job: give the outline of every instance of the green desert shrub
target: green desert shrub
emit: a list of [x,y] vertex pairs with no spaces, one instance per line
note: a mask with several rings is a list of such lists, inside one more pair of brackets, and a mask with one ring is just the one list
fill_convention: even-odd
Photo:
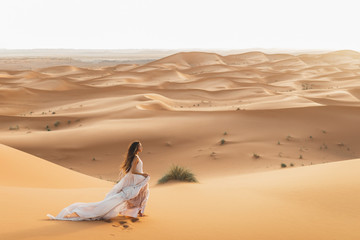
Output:
[[198,182],[198,180],[196,179],[194,174],[189,170],[183,167],[177,165],[173,165],[170,169],[168,173],[167,173],[160,179],[158,181],[159,184],[165,183],[171,180],[183,181],[188,182]]
[[281,168],[286,168],[288,166],[284,163],[281,163]]
[[9,129],[10,130],[19,130],[19,126],[17,125],[14,127],[10,126]]
[[55,127],[58,127],[60,124],[59,120],[58,122],[57,120],[54,124]]

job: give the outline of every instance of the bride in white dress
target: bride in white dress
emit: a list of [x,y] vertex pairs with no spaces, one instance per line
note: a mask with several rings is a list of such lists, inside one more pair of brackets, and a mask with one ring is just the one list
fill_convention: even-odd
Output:
[[77,202],[65,208],[55,217],[49,214],[46,216],[56,220],[70,220],[74,221],[111,219],[119,215],[119,214],[131,217],[143,216],[145,208],[149,195],[149,182],[150,177],[147,173],[143,173],[143,163],[137,153],[142,152],[142,146],[140,142],[136,141],[129,146],[127,155],[124,161],[121,169],[119,182],[106,194],[105,199],[99,202],[85,203]]

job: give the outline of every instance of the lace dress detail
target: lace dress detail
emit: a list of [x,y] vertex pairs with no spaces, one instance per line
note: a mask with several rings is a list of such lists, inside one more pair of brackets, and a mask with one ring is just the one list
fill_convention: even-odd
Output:
[[[137,217],[138,212],[144,213],[145,208],[149,195],[149,182],[150,176],[145,177],[138,174],[132,174],[130,171],[125,174],[113,188],[106,194],[105,199],[99,202],[87,203],[75,203],[65,208],[55,217],[49,214],[46,215],[51,219],[60,220],[80,221],[83,220],[93,220],[108,219],[116,217],[119,214],[133,217]],[[143,173],[143,164],[140,157],[136,167],[137,172]],[[74,212],[78,213],[79,217],[69,218],[63,218],[67,215]]]

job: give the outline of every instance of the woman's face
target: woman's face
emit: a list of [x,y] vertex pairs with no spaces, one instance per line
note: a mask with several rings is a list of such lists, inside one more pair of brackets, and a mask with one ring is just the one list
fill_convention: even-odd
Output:
[[138,152],[142,152],[143,148],[141,143],[139,143]]

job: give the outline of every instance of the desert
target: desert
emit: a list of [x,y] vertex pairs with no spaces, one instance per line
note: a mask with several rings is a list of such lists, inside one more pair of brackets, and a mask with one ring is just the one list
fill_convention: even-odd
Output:
[[[319,53],[268,53],[260,51],[216,53],[195,51],[150,53],[141,58],[139,53],[123,62],[113,56],[96,61],[88,56],[72,60],[68,57],[58,56],[50,61],[48,56],[27,57],[9,56],[0,59],[0,207],[2,213],[0,239],[141,239],[220,239],[359,239],[360,183],[358,172],[360,165],[359,139],[360,105],[360,53],[348,50]],[[141,154],[145,169],[151,176],[149,202],[144,217],[134,223],[122,215],[111,221],[77,222],[50,221],[46,216],[47,212],[55,214],[68,204],[75,202],[93,202],[101,200],[117,180],[121,163],[128,145],[132,140],[140,140],[145,148]],[[174,164],[190,169],[200,182],[194,183],[172,181],[165,184],[156,183]],[[124,228],[120,221],[127,221],[128,227]]]

